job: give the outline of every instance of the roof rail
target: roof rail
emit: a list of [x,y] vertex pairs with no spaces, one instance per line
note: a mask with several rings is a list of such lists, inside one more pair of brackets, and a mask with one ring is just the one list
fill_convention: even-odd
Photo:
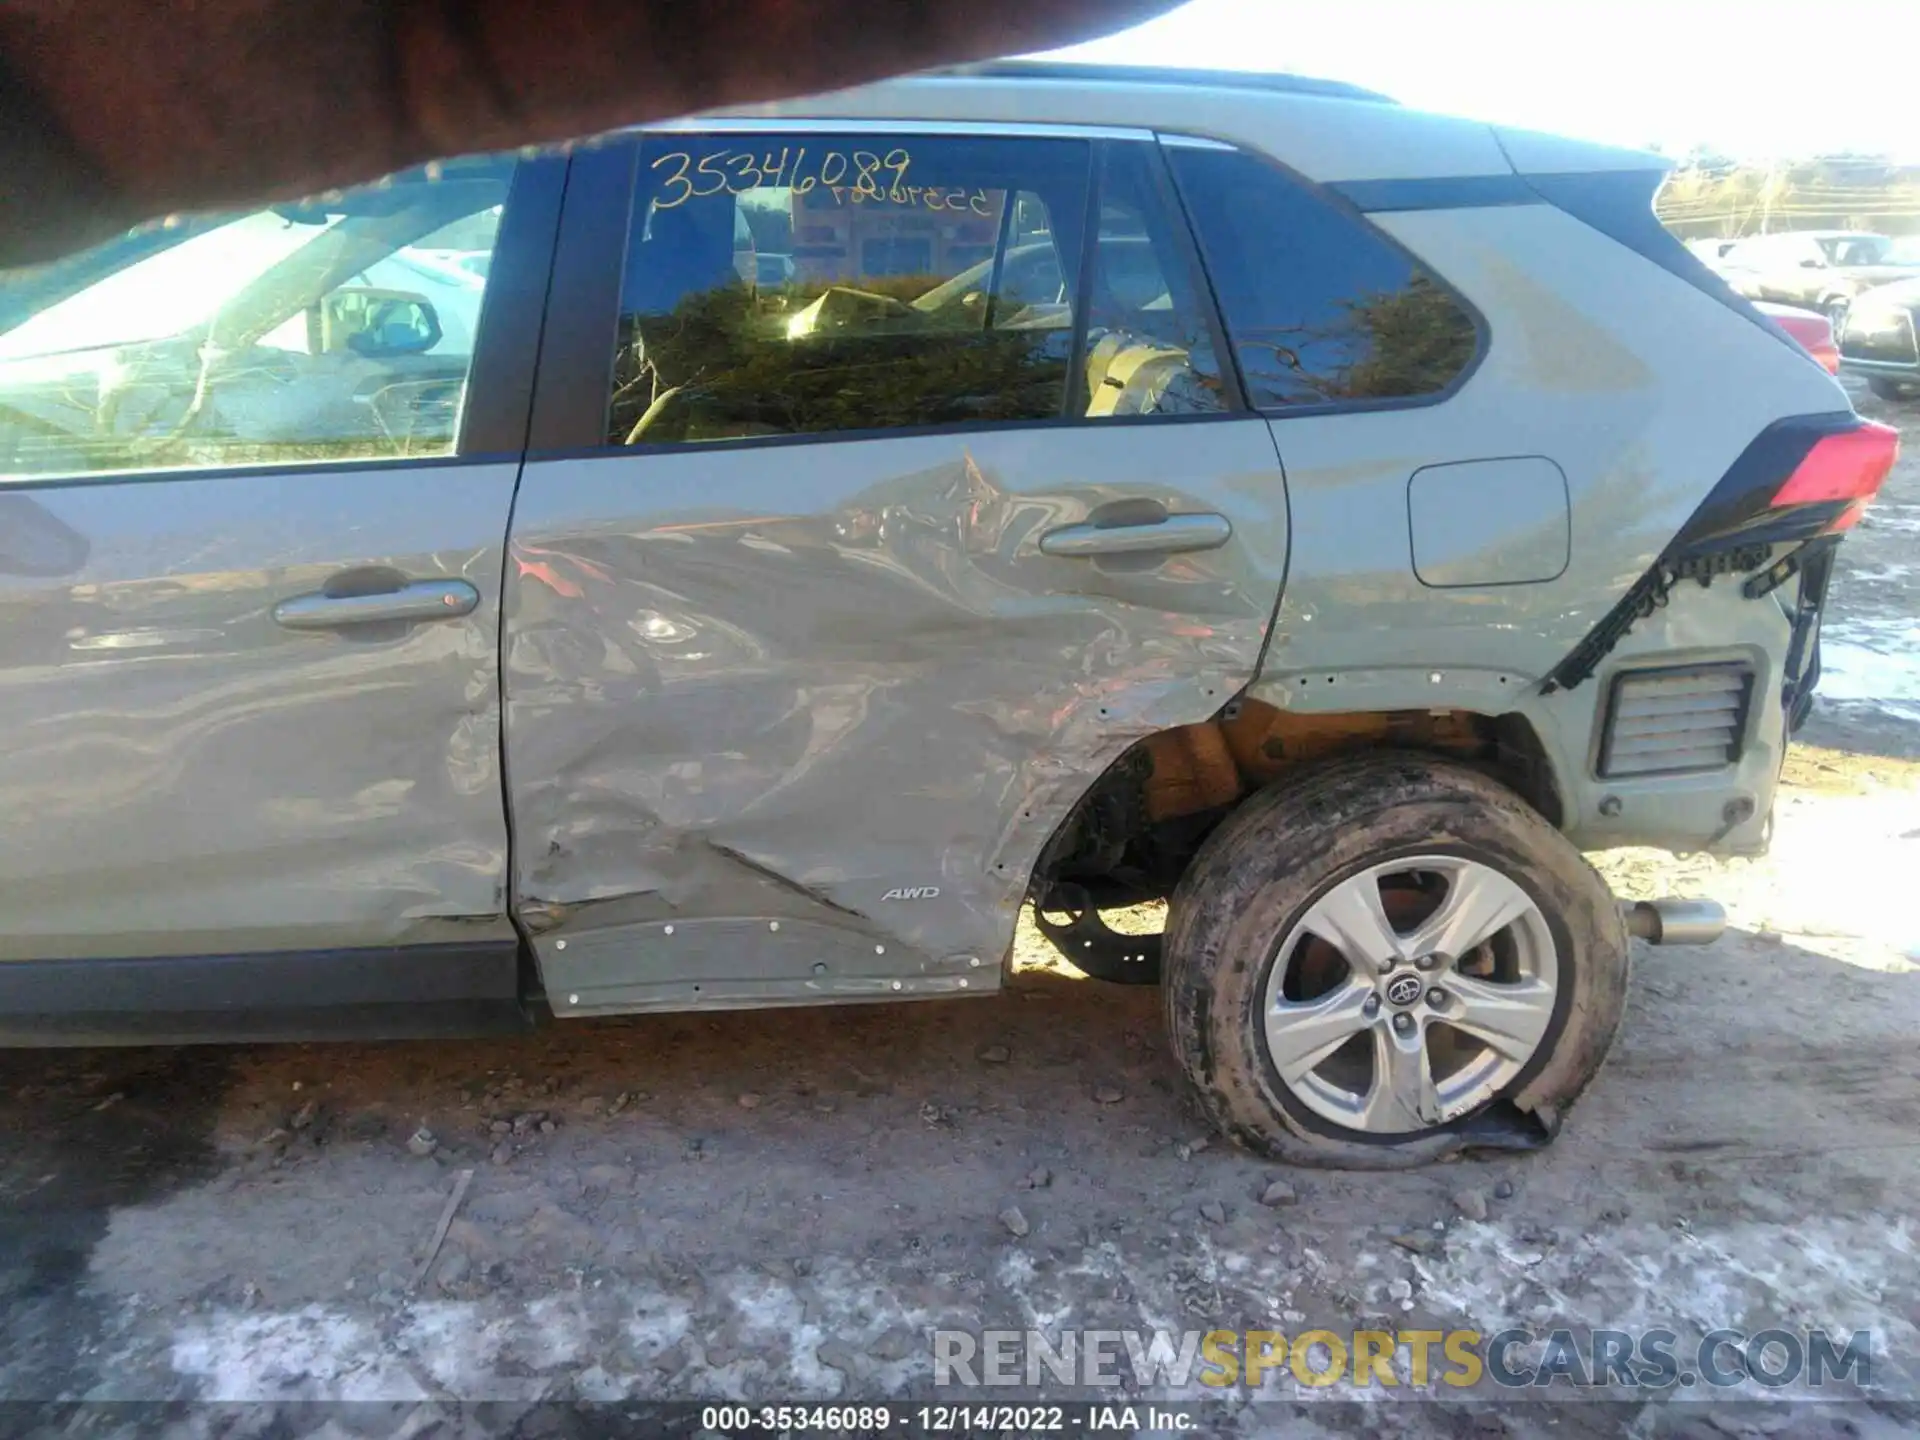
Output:
[[1103,64],[1085,64],[1066,61],[1001,60],[933,69],[921,74],[932,77],[994,78],[1249,89],[1396,104],[1392,97],[1342,81],[1278,73]]

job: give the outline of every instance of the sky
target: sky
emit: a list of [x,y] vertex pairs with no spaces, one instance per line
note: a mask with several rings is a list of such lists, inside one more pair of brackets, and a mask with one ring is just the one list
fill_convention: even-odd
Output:
[[1855,149],[1920,164],[1920,0],[1662,0],[1196,0],[1131,31],[1055,54],[1102,62],[1284,71],[1346,80],[1385,92],[1409,106],[1680,155],[1698,143],[1759,160]]

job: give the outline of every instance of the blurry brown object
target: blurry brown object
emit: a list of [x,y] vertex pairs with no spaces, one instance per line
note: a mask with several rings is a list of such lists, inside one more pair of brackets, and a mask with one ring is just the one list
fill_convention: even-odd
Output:
[[1114,31],[1172,7],[1174,0],[484,0],[143,0],[0,0],[0,165],[11,178],[0,208],[0,265],[43,260],[159,214],[300,195],[370,179],[426,159],[546,142],[718,106],[787,97],[948,63],[1026,52]]

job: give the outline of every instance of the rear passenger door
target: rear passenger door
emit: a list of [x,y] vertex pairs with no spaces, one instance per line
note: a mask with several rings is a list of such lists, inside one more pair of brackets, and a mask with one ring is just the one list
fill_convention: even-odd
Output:
[[1034,863],[1048,836],[1097,776],[1143,734],[1213,715],[1254,674],[1288,558],[1285,493],[1271,438],[1232,374],[1159,151],[1149,135],[918,126],[762,124],[655,136],[576,157],[510,554],[504,682],[518,901],[558,1014],[991,989]]

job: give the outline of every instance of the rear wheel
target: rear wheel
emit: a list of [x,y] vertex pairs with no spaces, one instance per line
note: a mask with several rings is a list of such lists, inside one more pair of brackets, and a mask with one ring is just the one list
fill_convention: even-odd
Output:
[[1373,756],[1340,764],[1252,799],[1210,838],[1174,896],[1165,947],[1167,1005],[1175,1049],[1204,1109],[1220,1128],[1254,1149],[1297,1163],[1380,1169],[1419,1164],[1463,1147],[1487,1107],[1507,1101],[1553,1125],[1598,1071],[1620,1023],[1629,954],[1623,925],[1608,887],[1564,837],[1505,787],[1463,768],[1415,756]]
[[1914,389],[1910,384],[1889,377],[1873,376],[1868,379],[1869,388],[1874,395],[1886,401],[1897,401],[1908,398],[1914,393]]

